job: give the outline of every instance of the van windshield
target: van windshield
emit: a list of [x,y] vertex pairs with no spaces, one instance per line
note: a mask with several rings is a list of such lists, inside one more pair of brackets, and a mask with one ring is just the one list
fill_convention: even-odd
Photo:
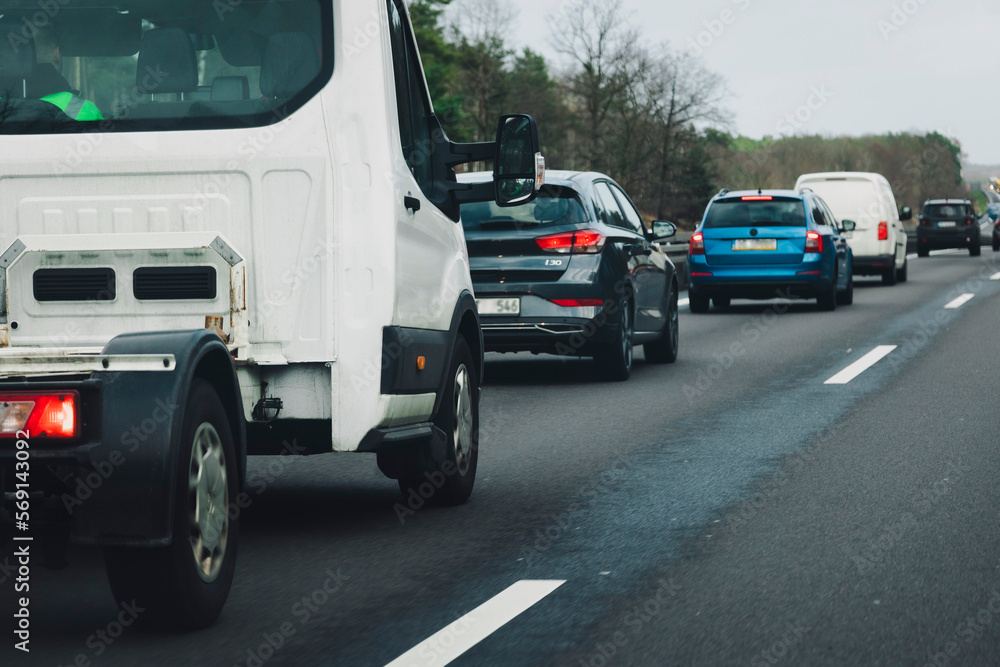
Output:
[[727,228],[760,226],[779,227],[783,226],[806,227],[806,221],[804,205],[801,199],[775,197],[763,199],[752,198],[747,200],[741,198],[733,199],[724,199],[716,202],[710,207],[704,226],[706,228]]
[[280,121],[314,96],[332,73],[332,6],[319,0],[117,0],[113,3],[72,0],[44,3],[33,0],[0,0],[0,133],[193,129],[265,125]]

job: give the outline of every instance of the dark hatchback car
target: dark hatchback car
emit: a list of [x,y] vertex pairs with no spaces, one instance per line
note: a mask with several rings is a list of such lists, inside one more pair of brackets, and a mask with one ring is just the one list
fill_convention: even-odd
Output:
[[968,248],[970,256],[977,256],[981,254],[981,232],[971,201],[955,199],[926,200],[918,217],[917,238],[919,257],[926,257],[932,249]]
[[[632,368],[633,344],[643,344],[647,362],[670,363],[676,360],[679,342],[678,319],[678,280],[673,264],[654,242],[672,237],[677,228],[670,222],[655,222],[651,231],[647,230],[633,202],[619,185],[603,174],[549,171],[537,199],[530,204],[504,209],[491,202],[462,204],[461,213],[470,259],[470,265],[487,351],[525,352],[594,357],[607,379],[626,380]],[[462,175],[463,182],[490,181],[492,173]]]

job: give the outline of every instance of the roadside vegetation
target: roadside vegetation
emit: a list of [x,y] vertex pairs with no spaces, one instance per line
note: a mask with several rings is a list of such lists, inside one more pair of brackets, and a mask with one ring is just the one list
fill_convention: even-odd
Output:
[[792,187],[800,173],[828,171],[873,171],[887,176],[900,204],[917,209],[926,198],[967,196],[961,177],[961,146],[939,133],[852,137],[780,136],[755,140],[733,134],[725,80],[688,54],[666,44],[650,44],[629,20],[621,0],[567,0],[560,15],[552,18],[551,45],[559,56],[556,63],[529,49],[517,51],[508,36],[516,34],[519,17],[508,0],[414,0],[411,9],[431,93],[449,135],[457,141],[486,141],[495,138],[495,119],[503,113],[528,112],[538,120],[543,147],[550,168],[604,172],[621,182],[649,218],[672,220],[689,229],[699,220],[709,199],[723,186],[731,189]]

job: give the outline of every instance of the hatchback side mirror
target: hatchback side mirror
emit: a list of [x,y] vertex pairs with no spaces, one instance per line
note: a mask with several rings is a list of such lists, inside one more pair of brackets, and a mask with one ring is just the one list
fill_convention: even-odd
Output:
[[494,161],[495,200],[500,207],[518,206],[533,201],[544,182],[545,162],[541,153],[536,122],[531,116],[521,114],[502,116],[499,123],[496,144],[496,157]]
[[842,230],[846,232],[852,232],[856,230],[857,226],[855,221],[849,220],[841,220],[841,226]]
[[654,221],[652,225],[652,232],[653,240],[656,241],[666,240],[675,236],[677,232],[677,228],[674,223],[665,221]]
[[900,221],[908,221],[913,219],[913,213],[912,209],[908,206],[904,206],[901,210],[900,215]]

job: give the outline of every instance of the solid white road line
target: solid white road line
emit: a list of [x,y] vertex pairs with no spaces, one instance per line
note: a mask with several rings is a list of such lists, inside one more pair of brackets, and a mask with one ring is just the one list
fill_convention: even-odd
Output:
[[836,375],[826,381],[826,385],[846,385],[894,351],[899,346],[891,345],[886,345],[877,347],[860,359]]
[[386,667],[444,667],[522,613],[550,594],[565,582],[564,580],[523,580],[518,582],[389,663]]
[[971,293],[967,293],[957,298],[945,306],[945,309],[956,309],[960,308],[967,303],[973,299],[975,295]]

